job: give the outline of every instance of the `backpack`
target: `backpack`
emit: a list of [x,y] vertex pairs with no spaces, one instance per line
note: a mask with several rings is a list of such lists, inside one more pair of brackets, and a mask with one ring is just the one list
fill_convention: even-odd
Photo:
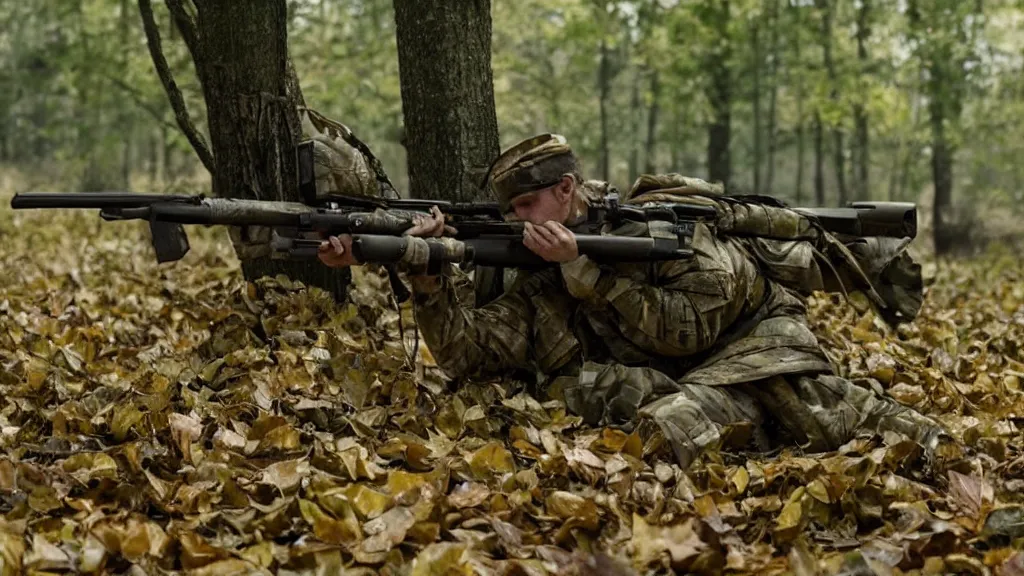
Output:
[[700,179],[672,173],[641,175],[621,201],[625,205],[642,205],[648,203],[680,203],[714,207],[717,212],[713,230],[721,238],[731,238],[744,248],[766,277],[804,297],[818,291],[843,294],[847,299],[851,293],[862,293],[890,327],[913,320],[919,312],[924,297],[921,267],[907,251],[914,237],[852,236],[829,230],[818,218],[790,207],[776,197],[728,195],[720,184],[713,184]]

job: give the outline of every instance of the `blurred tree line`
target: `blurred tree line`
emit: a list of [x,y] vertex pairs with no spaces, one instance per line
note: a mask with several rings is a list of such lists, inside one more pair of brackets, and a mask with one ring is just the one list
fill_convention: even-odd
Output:
[[[955,230],[958,222],[942,222],[979,201],[990,207],[1015,207],[1022,201],[1024,134],[1024,38],[1019,33],[1024,7],[1016,0],[494,0],[490,3],[494,100],[501,148],[540,131],[565,133],[581,156],[586,177],[605,178],[626,189],[641,172],[670,171],[722,181],[738,192],[774,195],[796,204],[834,205],[861,199],[916,200],[922,191],[934,189],[938,210],[936,224]],[[136,0],[28,0],[0,2],[0,161],[63,176],[66,189],[94,190],[128,188],[132,178],[147,177],[152,189],[166,189],[201,172],[203,165],[182,131],[153,62]],[[347,125],[375,152],[400,191],[409,187],[394,0],[288,0],[287,47],[307,105]],[[168,6],[182,6],[182,0],[152,3],[152,15],[162,37],[162,51],[193,122],[207,142],[210,137],[199,74]]]

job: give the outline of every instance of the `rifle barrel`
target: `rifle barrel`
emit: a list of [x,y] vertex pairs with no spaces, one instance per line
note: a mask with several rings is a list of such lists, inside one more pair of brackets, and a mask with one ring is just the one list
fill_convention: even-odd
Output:
[[196,197],[180,195],[163,195],[121,192],[48,193],[44,192],[28,192],[15,194],[11,201],[11,208],[16,209],[34,209],[61,208],[76,209],[83,208],[87,209],[94,208],[101,209],[146,207],[156,203],[183,203],[194,202]]
[[854,202],[843,208],[816,207],[812,208],[794,208],[799,212],[814,217],[830,232],[854,236],[875,236],[900,238],[905,237],[915,238],[917,234],[917,212],[915,203],[899,202],[886,202]]

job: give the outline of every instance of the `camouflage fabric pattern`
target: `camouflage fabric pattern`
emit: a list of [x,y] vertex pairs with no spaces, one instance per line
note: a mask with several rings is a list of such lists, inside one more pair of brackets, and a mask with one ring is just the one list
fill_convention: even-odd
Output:
[[642,175],[627,196],[625,203],[639,205],[653,202],[690,203],[717,208],[718,216],[714,224],[717,233],[743,239],[744,246],[767,276],[804,297],[815,291],[850,293],[859,292],[865,295],[883,319],[892,325],[914,318],[920,309],[923,293],[921,267],[911,259],[907,251],[912,238],[856,238],[833,235],[796,210],[753,200],[723,196],[720,189],[699,179],[670,174],[661,176]]
[[[417,322],[433,355],[452,377],[491,377],[517,370],[535,374],[551,396],[563,398],[570,410],[592,425],[638,426],[669,443],[681,466],[688,466],[702,450],[737,442],[759,450],[781,442],[795,442],[814,450],[835,449],[858,434],[889,431],[902,433],[932,449],[945,432],[931,419],[837,376],[806,322],[806,308],[797,291],[764,273],[764,262],[753,254],[750,239],[718,235],[710,225],[698,224],[693,239],[694,259],[659,263],[600,265],[584,256],[550,269],[520,274],[504,296],[476,310],[458,297],[459,272],[450,268],[434,291],[414,288]],[[874,258],[865,249],[860,258]]]
[[[318,196],[333,194],[356,196],[382,196],[388,198],[399,198],[379,161],[367,146],[358,139],[348,127],[325,116],[313,109],[304,107],[299,109],[303,138],[313,142],[314,174]],[[272,244],[275,234],[271,228],[265,226],[229,227],[229,236],[239,260],[245,260],[280,256],[273,252]],[[242,211],[246,208],[243,200],[236,200],[234,206],[224,203],[217,209]],[[289,206],[283,204],[279,209],[301,212],[307,209],[301,205]],[[317,239],[311,235],[306,235],[311,239]]]
[[557,134],[543,134],[522,141],[504,152],[493,162],[488,173],[488,180],[496,196],[503,211],[508,211],[511,200],[517,196],[556,184],[566,174],[576,174],[577,170],[576,158],[564,137]]

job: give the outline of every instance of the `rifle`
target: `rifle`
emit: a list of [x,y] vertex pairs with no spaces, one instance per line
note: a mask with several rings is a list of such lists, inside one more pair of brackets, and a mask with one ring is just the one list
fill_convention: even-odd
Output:
[[[353,254],[358,261],[382,264],[386,266],[397,298],[402,302],[410,295],[397,276],[396,266],[409,253],[412,239],[402,234],[414,225],[414,218],[437,206],[457,232],[448,239],[426,239],[429,255],[426,272],[438,271],[445,262],[531,269],[550,265],[522,244],[523,223],[505,221],[497,202],[455,203],[429,200],[317,194],[312,165],[312,147],[299,144],[299,189],[303,203],[205,197],[201,195],[162,195],[120,192],[73,193],[16,193],[11,202],[12,209],[98,209],[100,217],[108,221],[147,220],[157,261],[161,263],[179,260],[189,252],[189,242],[183,225],[224,225],[240,228],[244,233],[255,226],[272,229],[269,247],[271,258],[315,258],[322,239],[332,235],[353,234]],[[698,221],[713,225],[718,214],[714,207],[679,203],[636,206],[619,204],[616,194],[610,194],[603,202],[589,207],[585,221],[572,228],[580,252],[599,261],[649,262],[692,258],[690,240]],[[844,208],[794,208],[830,231],[848,235],[916,237],[916,207],[911,203],[863,202]],[[629,222],[642,222],[650,232],[642,236],[603,235],[602,230]]]

